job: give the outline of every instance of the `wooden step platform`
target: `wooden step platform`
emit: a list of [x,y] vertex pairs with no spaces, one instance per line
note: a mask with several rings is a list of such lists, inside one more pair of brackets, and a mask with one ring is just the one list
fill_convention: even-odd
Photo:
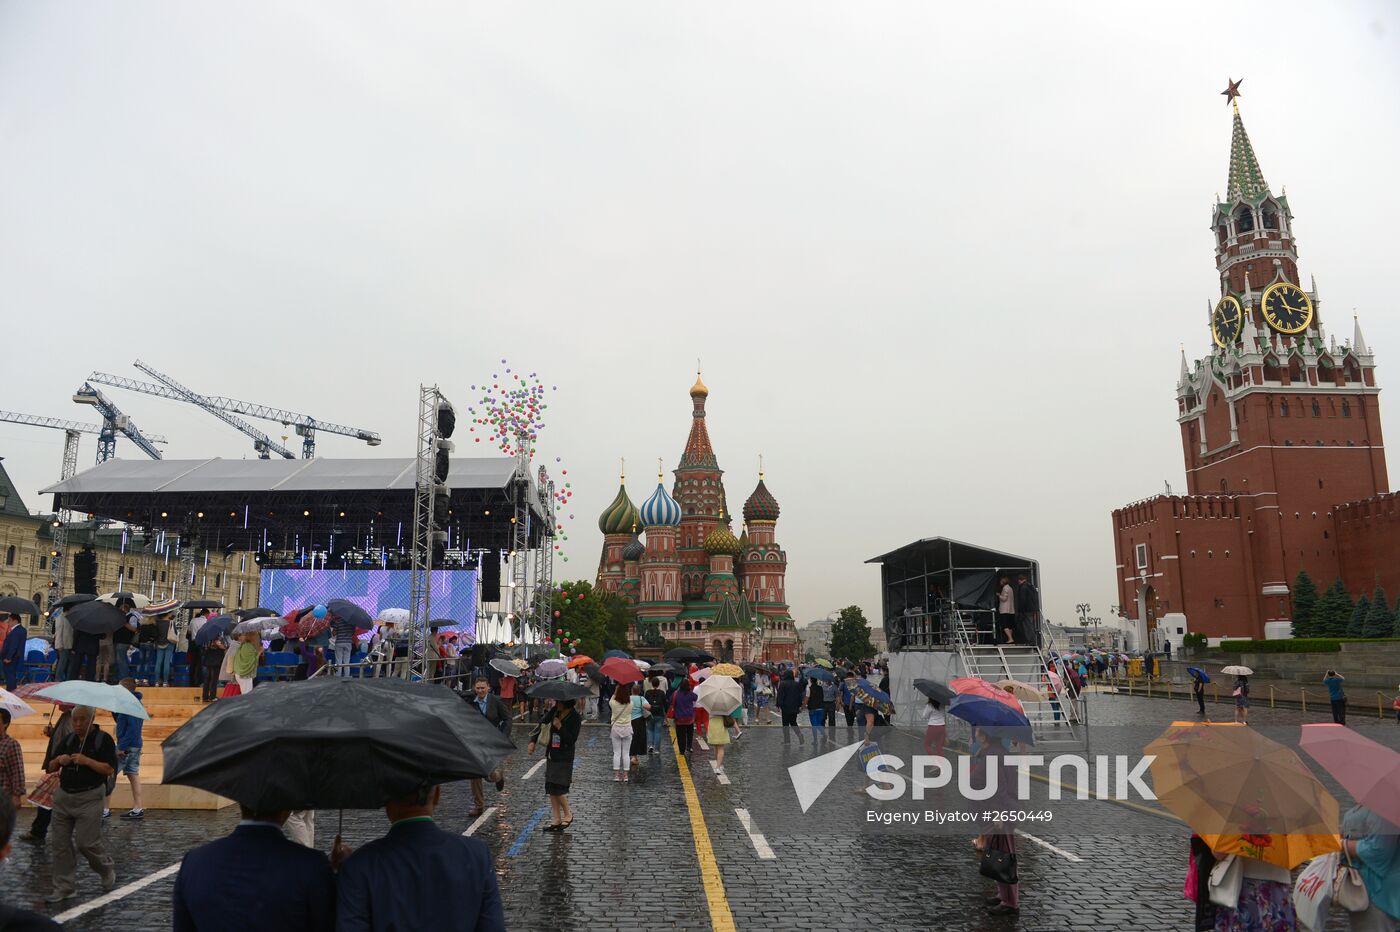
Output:
[[[206,707],[200,700],[200,689],[185,687],[145,687],[137,690],[142,694],[142,703],[152,717],[142,725],[143,745],[140,772],[144,809],[200,809],[213,810],[232,805],[232,801],[196,788],[161,784],[163,761],[161,746],[165,738]],[[42,730],[50,719],[50,711],[57,717],[53,706],[43,702],[30,702],[40,714],[14,719],[8,733],[18,740],[22,747],[27,781],[31,790],[42,776],[40,769],[48,741]],[[119,776],[111,801],[112,809],[128,809],[132,804],[130,784],[125,776]],[[109,734],[115,735],[115,724],[109,712],[99,710],[94,721]]]

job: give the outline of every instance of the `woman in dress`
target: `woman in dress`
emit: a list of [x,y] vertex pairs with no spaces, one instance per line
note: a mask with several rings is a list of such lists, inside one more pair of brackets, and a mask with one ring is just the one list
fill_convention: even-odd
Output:
[[537,728],[528,745],[527,753],[532,755],[543,736],[546,743],[545,788],[551,807],[551,823],[542,831],[561,833],[572,824],[573,816],[567,796],[571,785],[576,744],[581,728],[581,717],[576,709],[574,700],[558,700],[552,711],[552,715]]
[[633,689],[630,699],[630,725],[632,733],[629,748],[629,758],[628,769],[629,773],[637,768],[641,757],[647,753],[647,722],[652,706],[643,693],[642,684],[638,682]]
[[1235,723],[1247,723],[1249,703],[1249,684],[1247,676],[1237,676],[1235,683],[1233,693],[1235,701]]
[[723,764],[726,746],[730,743],[729,728],[734,723],[731,716],[712,715],[709,721],[706,739],[715,752],[715,774],[724,774]]

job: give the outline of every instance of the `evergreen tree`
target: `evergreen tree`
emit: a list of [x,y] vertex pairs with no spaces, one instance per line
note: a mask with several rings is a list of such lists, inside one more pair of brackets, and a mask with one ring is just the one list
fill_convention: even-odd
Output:
[[1353,607],[1350,597],[1339,577],[1328,589],[1324,595],[1317,612],[1315,626],[1316,636],[1325,637],[1342,637],[1346,635]]
[[1304,638],[1317,636],[1317,628],[1319,599],[1316,586],[1305,570],[1300,570],[1294,583],[1292,602],[1292,630],[1294,638]]
[[1363,594],[1357,600],[1347,627],[1346,637],[1361,638],[1366,616],[1370,608],[1370,603],[1367,597]]
[[832,624],[831,636],[828,646],[831,658],[844,658],[853,661],[867,660],[873,658],[876,652],[870,636],[871,632],[870,627],[859,606],[852,605],[840,610],[837,621]]
[[1393,628],[1394,622],[1394,617],[1388,605],[1386,595],[1382,587],[1377,586],[1362,625],[1362,637],[1371,638],[1381,638],[1389,636]]

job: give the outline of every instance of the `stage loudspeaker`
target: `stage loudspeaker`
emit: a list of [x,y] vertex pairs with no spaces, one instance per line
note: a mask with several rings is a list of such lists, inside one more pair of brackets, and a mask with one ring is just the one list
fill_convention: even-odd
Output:
[[488,551],[483,557],[481,564],[481,602],[500,602],[501,594],[501,563],[499,553],[495,551]]
[[97,594],[97,558],[94,550],[89,547],[85,547],[74,556],[74,587],[76,593]]

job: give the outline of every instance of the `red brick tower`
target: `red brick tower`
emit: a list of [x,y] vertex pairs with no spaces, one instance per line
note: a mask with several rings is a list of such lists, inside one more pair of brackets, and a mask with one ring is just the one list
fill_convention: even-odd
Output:
[[1150,498],[1113,512],[1119,593],[1125,617],[1139,620],[1149,640],[1159,618],[1179,612],[1187,629],[1213,636],[1265,637],[1268,623],[1289,621],[1291,583],[1303,568],[1321,588],[1346,572],[1339,558],[1337,511],[1343,503],[1373,498],[1388,489],[1373,356],[1356,323],[1349,342],[1325,331],[1315,282],[1305,289],[1299,274],[1297,245],[1287,198],[1271,194],[1235,103],[1238,81],[1226,91],[1234,112],[1226,199],[1214,205],[1211,223],[1221,295],[1209,308],[1210,353],[1189,366],[1183,349],[1177,396],[1188,495]]

